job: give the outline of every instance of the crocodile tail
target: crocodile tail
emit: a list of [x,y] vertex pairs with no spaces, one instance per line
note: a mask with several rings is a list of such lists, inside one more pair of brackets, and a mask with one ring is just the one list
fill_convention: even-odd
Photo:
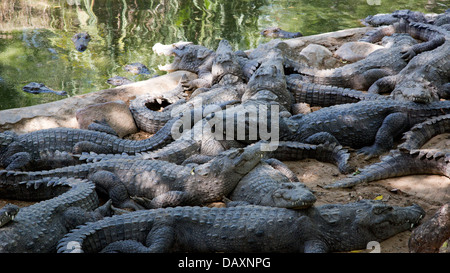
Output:
[[301,80],[290,77],[287,77],[287,87],[293,95],[296,103],[307,103],[311,106],[315,106],[326,107],[334,105],[349,103],[354,103],[363,100],[374,100],[383,98],[382,95],[365,93],[361,91],[352,89],[333,86],[308,83]]
[[283,141],[278,144],[278,148],[272,152],[271,156],[279,160],[300,160],[308,158],[312,158],[316,159],[320,161],[327,162],[337,165],[341,173],[347,173],[351,171],[351,168],[348,164],[348,160],[350,155],[346,149],[343,149],[343,147],[334,143],[328,143],[316,145],[292,141]]
[[172,118],[169,112],[161,111],[163,112],[156,111],[149,109],[146,105],[150,103],[154,103],[157,99],[152,95],[147,94],[139,96],[135,99],[130,102],[130,110],[132,114],[137,126],[142,130],[154,134],[159,130]]
[[57,253],[80,253],[85,252],[98,253],[110,244],[118,241],[131,240],[141,242],[145,242],[147,236],[151,230],[153,225],[153,219],[152,215],[159,210],[153,210],[149,211],[145,210],[143,211],[137,211],[105,218],[99,221],[87,223],[72,230],[67,234],[58,242],[57,249]]
[[402,140],[403,141],[398,147],[398,149],[403,150],[410,151],[414,149],[418,149],[421,147],[429,140],[433,137],[439,134],[446,133],[450,131],[450,114],[430,118],[424,122],[419,123],[414,126],[408,131],[404,133]]

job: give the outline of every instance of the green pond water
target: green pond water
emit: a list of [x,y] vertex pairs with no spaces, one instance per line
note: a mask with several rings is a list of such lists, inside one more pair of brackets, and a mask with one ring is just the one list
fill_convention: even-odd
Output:
[[[64,0],[55,1],[2,0],[0,4],[0,110],[28,106],[58,100],[65,97],[52,94],[31,94],[23,92],[21,88],[30,82],[40,82],[55,90],[64,90],[71,96],[92,92],[112,87],[105,80],[114,76],[123,76],[135,81],[147,79],[152,76],[139,75],[135,76],[125,71],[122,66],[139,61],[146,65],[154,75],[163,74],[157,67],[170,61],[169,57],[155,55],[151,48],[156,43],[168,44],[180,41],[189,41],[215,49],[221,39],[227,39],[237,51],[253,48],[270,40],[258,34],[262,29],[272,26],[278,26],[285,30],[309,35],[362,26],[359,20],[369,15],[380,13],[388,13],[398,9],[409,9],[424,12],[441,13],[450,7],[450,0],[399,0],[395,1],[379,0],[299,0],[295,1],[275,0],[208,0],[186,1],[165,0],[161,1],[145,0]],[[82,53],[75,50],[71,38],[74,34],[86,30],[92,38],[87,50]]]

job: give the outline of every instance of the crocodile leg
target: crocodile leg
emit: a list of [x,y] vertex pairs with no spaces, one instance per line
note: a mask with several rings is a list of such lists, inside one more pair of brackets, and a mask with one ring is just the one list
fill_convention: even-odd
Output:
[[27,152],[19,152],[17,153],[16,153],[8,159],[6,163],[7,167],[4,169],[9,170],[19,169],[27,165],[31,160],[31,155]]
[[298,178],[292,170],[286,165],[282,162],[277,159],[273,158],[268,159],[265,160],[263,160],[275,169],[279,171],[289,179],[289,181],[294,182],[300,182]]
[[393,146],[393,142],[395,137],[403,132],[407,129],[408,122],[408,118],[407,114],[403,113],[392,113],[387,116],[384,120],[382,125],[378,130],[376,135],[375,142],[372,146],[367,146],[362,148],[358,150],[358,153],[365,154],[368,159],[382,154],[384,152],[388,151]]
[[161,222],[155,223],[151,230],[147,236],[145,243],[147,246],[135,240],[122,240],[114,242],[110,244],[100,251],[102,253],[157,253],[168,252],[174,240],[174,230],[172,226],[163,221]]
[[80,154],[84,152],[94,152],[98,154],[107,154],[112,153],[111,149],[107,146],[103,146],[89,141],[80,141],[75,144],[73,148],[73,153],[78,154]]
[[308,137],[304,142],[306,143],[313,144],[317,144],[315,145],[326,143],[326,142],[339,144],[339,141],[331,134],[327,132],[318,132],[320,133],[316,133]]
[[373,83],[368,90],[368,93],[374,94],[387,93],[392,91],[395,87],[398,80],[398,77],[394,75],[395,76],[388,76],[381,78]]
[[121,208],[130,208],[134,210],[139,210],[144,208],[131,199],[125,186],[115,174],[107,171],[98,171],[88,177],[95,183],[97,188],[101,191],[107,193],[112,200],[114,206]]

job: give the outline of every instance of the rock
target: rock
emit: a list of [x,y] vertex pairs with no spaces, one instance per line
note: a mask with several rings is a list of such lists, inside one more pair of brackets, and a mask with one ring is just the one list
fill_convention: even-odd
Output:
[[87,129],[90,124],[96,121],[103,121],[107,123],[117,134],[121,138],[127,135],[136,133],[138,130],[128,106],[125,102],[121,101],[114,101],[103,103],[90,105],[84,108],[80,109],[76,111],[76,118],[81,129]]
[[300,52],[300,57],[308,66],[323,69],[331,68],[335,67],[338,62],[338,60],[334,58],[332,52],[325,47],[321,45],[315,44],[311,44],[306,47]]
[[383,48],[385,47],[378,45],[377,45],[370,43],[365,42],[361,42],[357,41],[359,42],[349,42],[345,43],[340,47],[336,51],[334,55],[337,58],[347,61],[351,62],[355,62],[365,58],[371,53],[378,49]]
[[49,103],[20,108],[11,109],[0,111],[0,132],[10,130],[19,133],[26,133],[38,130],[58,127],[79,128],[76,118],[76,110],[95,104],[121,100],[128,104],[130,100],[139,95],[150,93],[157,95],[169,91],[177,86],[182,75],[187,75],[189,80],[197,78],[196,74],[186,71],[177,71],[162,76],[117,87],[72,97]]

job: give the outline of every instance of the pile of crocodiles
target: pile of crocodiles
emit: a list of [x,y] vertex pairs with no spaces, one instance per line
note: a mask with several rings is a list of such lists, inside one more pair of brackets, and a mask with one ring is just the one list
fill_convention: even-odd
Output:
[[[0,198],[41,201],[24,209],[10,204],[0,210],[0,252],[339,252],[366,248],[369,241],[381,241],[419,225],[426,212],[416,204],[406,207],[391,206],[384,201],[366,200],[345,204],[315,205],[316,197],[282,161],[311,158],[336,165],[339,171],[349,177],[325,185],[326,190],[347,187],[391,177],[415,174],[438,174],[450,177],[449,164],[450,152],[446,150],[424,150],[421,146],[433,136],[450,131],[450,101],[446,100],[450,91],[450,12],[432,16],[408,11],[397,11],[391,14],[367,17],[366,24],[380,25],[360,40],[373,43],[390,38],[389,45],[370,54],[364,59],[332,69],[320,70],[289,58],[283,54],[289,47],[283,40],[274,40],[249,52],[235,51],[228,41],[222,40],[216,50],[188,42],[153,46],[154,53],[173,56],[173,62],[158,68],[163,71],[187,70],[199,76],[193,80],[181,79],[177,87],[163,95],[145,94],[130,102],[130,109],[139,128],[153,135],[145,140],[120,139],[104,124],[93,123],[89,129],[54,128],[21,134],[7,131],[0,134]],[[436,251],[448,237],[449,233],[435,231],[450,228],[450,219],[437,221],[421,224],[409,242],[411,251]],[[380,161],[355,172],[348,149],[353,149],[369,158],[385,155]],[[304,114],[296,111],[298,103],[320,106],[319,110]],[[223,200],[225,207],[212,207],[207,204]],[[432,241],[426,233],[438,234]],[[98,200],[108,200],[101,207]]]

